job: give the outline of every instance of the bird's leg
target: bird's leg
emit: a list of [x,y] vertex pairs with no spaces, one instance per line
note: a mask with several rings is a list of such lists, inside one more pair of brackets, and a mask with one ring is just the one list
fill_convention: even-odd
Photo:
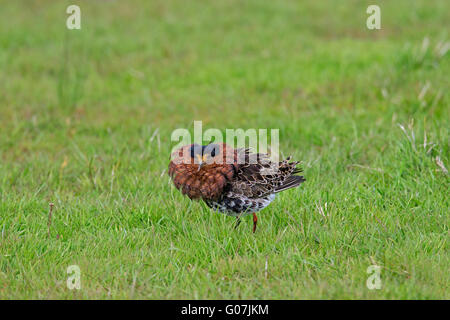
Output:
[[235,229],[238,229],[236,228],[240,225],[241,221],[240,216],[237,216],[236,219]]
[[255,233],[257,225],[257,219],[258,221],[256,214],[257,213],[253,213],[253,233]]

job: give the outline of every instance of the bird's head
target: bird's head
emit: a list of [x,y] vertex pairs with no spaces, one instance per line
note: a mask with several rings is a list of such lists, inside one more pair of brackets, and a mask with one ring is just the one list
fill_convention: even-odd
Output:
[[177,164],[184,164],[197,171],[204,169],[207,170],[223,165],[231,164],[232,165],[236,163],[236,155],[235,150],[224,143],[213,143],[206,145],[192,144],[183,146],[171,154],[171,160]]
[[196,198],[200,197],[212,199],[218,196],[225,185],[233,176],[236,169],[236,151],[232,148],[223,143],[205,145],[193,144],[183,146],[172,153],[169,168],[169,174],[172,178],[177,188],[181,188],[183,193],[187,194],[191,198]]
[[194,164],[198,166],[197,171],[200,171],[202,167],[215,163],[217,163],[220,158],[220,147],[218,144],[200,145],[196,144],[192,144],[189,149],[191,160]]

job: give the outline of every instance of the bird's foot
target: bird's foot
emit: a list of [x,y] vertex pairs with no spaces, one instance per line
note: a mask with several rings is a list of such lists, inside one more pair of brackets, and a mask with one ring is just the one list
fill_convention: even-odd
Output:
[[237,229],[241,222],[241,221],[240,217],[236,217],[236,223],[234,229]]

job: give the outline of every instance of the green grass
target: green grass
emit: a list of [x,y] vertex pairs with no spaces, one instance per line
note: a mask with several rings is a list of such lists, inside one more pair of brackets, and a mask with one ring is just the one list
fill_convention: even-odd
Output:
[[[449,176],[442,167],[449,169],[449,53],[442,48],[449,43],[450,2],[446,1],[381,1],[382,31],[366,30],[366,7],[375,1],[126,1],[77,1],[82,10],[82,30],[69,31],[65,27],[67,1],[21,1],[2,2],[0,19],[0,298],[67,299],[173,298],[260,299],[449,299]],[[273,204],[259,214],[258,233],[252,234],[250,216],[234,231],[234,219],[210,211],[203,203],[191,202],[171,186],[166,169],[171,148],[170,133],[178,127],[192,129],[194,120],[202,120],[205,128],[280,128],[280,151],[302,161],[307,181],[299,189],[282,192]],[[372,263],[381,266],[382,289],[368,291],[366,270]],[[81,268],[81,291],[66,289],[67,266],[75,264]],[[47,222],[50,201],[55,204],[49,238]]]

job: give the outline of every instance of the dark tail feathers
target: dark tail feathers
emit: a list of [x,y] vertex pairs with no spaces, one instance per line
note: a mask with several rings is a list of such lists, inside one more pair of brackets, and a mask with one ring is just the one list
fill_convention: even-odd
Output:
[[287,178],[282,185],[275,189],[275,193],[277,193],[288,189],[293,188],[298,186],[305,181],[307,180],[302,176],[296,176],[292,175]]

